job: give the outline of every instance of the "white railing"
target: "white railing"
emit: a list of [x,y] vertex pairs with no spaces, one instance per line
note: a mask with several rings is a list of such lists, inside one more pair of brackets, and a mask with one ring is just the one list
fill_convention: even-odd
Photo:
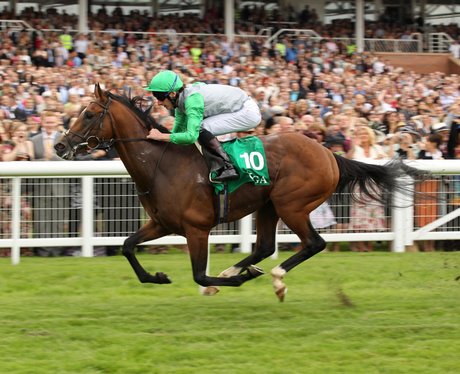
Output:
[[445,33],[431,33],[427,35],[428,39],[428,42],[429,52],[434,53],[448,53],[450,45],[453,43],[454,39],[449,35]]
[[[5,236],[0,236],[0,248],[11,248],[12,263],[17,264],[20,260],[20,247],[49,247],[80,246],[84,257],[91,257],[95,246],[121,246],[127,236],[119,234],[113,235],[96,231],[94,223],[96,219],[94,206],[95,190],[95,180],[102,177],[123,179],[129,181],[126,170],[120,161],[37,161],[33,162],[0,162],[0,184],[9,186],[10,208],[5,212],[12,230]],[[26,184],[27,178],[39,178],[80,179],[81,203],[77,209],[81,209],[81,228],[73,235],[61,235],[54,233],[48,237],[32,237],[21,233],[21,201],[23,192],[21,188]],[[413,244],[414,240],[460,240],[459,224],[440,230],[436,229],[460,216],[460,208],[452,209],[424,227],[415,228],[414,221],[413,196],[408,195],[394,194],[393,199],[397,206],[406,206],[402,208],[391,208],[391,224],[387,232],[320,232],[323,238],[328,242],[379,241],[392,241],[392,251],[403,252],[406,246]],[[247,216],[240,220],[234,230],[213,230],[210,237],[210,243],[227,243],[238,244],[241,251],[247,253],[251,251],[251,245],[257,241],[252,216]],[[460,173],[460,162],[456,160],[430,161],[411,161],[412,166],[430,171],[434,174],[459,177]],[[144,245],[181,245],[186,244],[185,238],[173,235],[144,243]],[[277,243],[295,243],[300,241],[296,235],[287,230],[278,229]],[[410,185],[412,180],[403,180],[404,185]]]
[[[423,51],[423,40],[419,35],[413,34],[410,39],[386,39],[364,38],[364,50],[371,52],[393,52],[416,53]],[[307,29],[296,29],[281,29],[269,37],[265,42],[265,46],[269,46],[273,43],[287,36],[291,40],[306,38],[316,42],[319,42],[326,39],[313,30]],[[332,40],[337,43],[341,43],[345,45],[356,44],[356,38],[333,37]]]
[[313,39],[311,40],[319,41],[323,39],[315,30],[307,29],[284,28],[279,30],[268,38],[265,43],[265,47],[271,47],[272,43],[277,41],[286,36],[290,39],[302,37],[307,37]]
[[[428,52],[435,53],[448,53],[449,47],[453,40],[447,33],[428,33],[424,35],[417,33],[412,33],[409,39],[386,39],[364,38],[364,51],[377,53],[384,52],[420,53],[424,51],[423,38],[427,39]],[[319,42],[326,39],[313,30],[309,29],[283,28],[272,35],[272,27],[267,27],[261,29],[256,35],[248,34],[235,34],[235,37],[247,39],[265,39],[264,45],[268,46],[282,38],[287,37],[292,40],[300,38],[309,38],[315,42]],[[26,22],[21,20],[0,20],[0,30],[19,31],[23,30],[34,31],[33,27]],[[197,33],[175,33],[173,38],[179,39],[190,36],[203,38],[219,36],[221,34]],[[173,37],[167,32],[121,31],[125,34],[133,34],[139,36],[147,36],[152,35]],[[335,37],[331,39],[337,43],[350,44],[356,44],[356,38]],[[44,33],[57,32],[61,32],[63,29],[50,29],[44,28],[40,31]],[[112,30],[98,30],[97,32],[102,34],[107,33],[112,33]],[[80,30],[74,29],[67,30],[72,34],[77,34]],[[90,35],[95,31],[89,30]]]
[[33,31],[34,29],[30,24],[25,21],[21,20],[9,20],[3,19],[5,20],[0,20],[0,30],[19,31],[25,30],[29,31]]

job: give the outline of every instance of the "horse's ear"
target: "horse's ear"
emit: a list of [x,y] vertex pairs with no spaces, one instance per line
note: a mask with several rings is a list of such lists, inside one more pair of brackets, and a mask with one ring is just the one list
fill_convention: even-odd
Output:
[[103,92],[101,88],[99,83],[96,83],[95,86],[94,90],[94,94],[97,100],[98,99],[102,99],[103,95]]

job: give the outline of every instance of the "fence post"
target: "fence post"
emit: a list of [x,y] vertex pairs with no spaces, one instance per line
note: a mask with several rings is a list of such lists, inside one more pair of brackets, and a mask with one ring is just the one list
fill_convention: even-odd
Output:
[[413,217],[412,211],[414,203],[413,186],[413,179],[409,177],[402,177],[397,179],[398,186],[404,186],[404,190],[396,189],[393,195],[392,204],[392,230],[394,233],[394,239],[392,243],[392,252],[404,252],[406,245],[411,244],[409,235],[413,230],[413,225],[411,221]]
[[250,237],[252,233],[252,214],[249,214],[241,219],[239,223],[240,225],[240,252],[243,253],[251,253],[252,248],[252,244],[250,238]]
[[81,226],[81,233],[83,241],[82,246],[82,257],[93,257],[94,253],[92,240],[94,235],[93,216],[94,216],[93,203],[94,199],[93,184],[93,176],[82,176],[82,203]]
[[14,177],[12,180],[12,200],[11,227],[12,240],[11,257],[11,261],[13,265],[19,264],[20,260],[20,247],[17,241],[20,239],[21,215],[21,177]]

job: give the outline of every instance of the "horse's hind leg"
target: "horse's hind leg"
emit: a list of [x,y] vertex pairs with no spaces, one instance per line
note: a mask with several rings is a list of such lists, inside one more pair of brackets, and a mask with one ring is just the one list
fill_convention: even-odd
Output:
[[283,281],[284,275],[293,268],[321,251],[326,247],[326,243],[316,231],[311,224],[308,216],[306,217],[302,216],[297,218],[289,217],[291,218],[282,219],[290,229],[298,235],[301,240],[301,250],[286,260],[281,264],[271,270],[275,292],[280,301],[283,301],[287,290],[286,286]]
[[150,220],[145,224],[136,232],[124,241],[122,252],[129,262],[141,283],[158,283],[156,284],[172,283],[165,273],[158,272],[154,275],[147,272],[142,266],[135,255],[135,247],[140,243],[158,238],[170,234],[170,232],[161,226]]
[[[257,238],[254,252],[229,268],[220,273],[218,277],[228,277],[237,275],[245,271],[249,267],[258,263],[274,253],[275,249],[276,226],[279,218],[273,206],[272,202],[270,202],[256,212],[256,226]],[[204,288],[203,294],[208,295],[213,295],[220,290],[215,286],[214,286]],[[263,272],[263,270],[257,267],[253,266],[252,270]]]

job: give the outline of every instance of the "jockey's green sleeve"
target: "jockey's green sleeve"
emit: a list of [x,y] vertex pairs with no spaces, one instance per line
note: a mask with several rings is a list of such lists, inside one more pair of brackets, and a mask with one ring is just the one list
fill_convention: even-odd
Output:
[[199,135],[201,124],[204,118],[204,99],[202,95],[198,93],[194,93],[186,98],[185,103],[185,113],[176,108],[175,111],[175,120],[170,139],[174,144],[192,144],[196,142]]

